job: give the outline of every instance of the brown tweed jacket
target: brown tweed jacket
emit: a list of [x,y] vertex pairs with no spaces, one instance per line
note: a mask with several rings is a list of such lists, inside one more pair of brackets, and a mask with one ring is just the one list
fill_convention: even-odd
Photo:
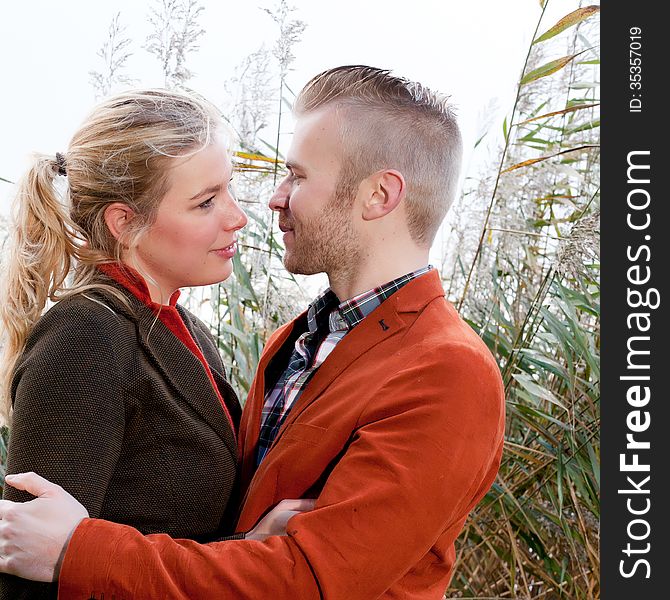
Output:
[[[145,533],[162,532],[174,537],[210,540],[230,533],[235,506],[226,510],[237,480],[237,448],[234,434],[202,364],[147,307],[120,286],[116,286],[127,297],[131,310],[107,292],[85,292],[59,302],[40,319],[29,337],[24,354],[17,365],[12,388],[14,411],[10,434],[7,473],[31,470],[64,487],[87,508],[91,516],[128,524]],[[182,307],[177,308],[209,365],[237,428],[241,410],[235,393],[225,378],[223,365],[215,343],[205,325]],[[0,599],[56,598],[56,585],[34,583],[4,575],[0,580]],[[3,497],[24,502],[32,497],[6,486]]]

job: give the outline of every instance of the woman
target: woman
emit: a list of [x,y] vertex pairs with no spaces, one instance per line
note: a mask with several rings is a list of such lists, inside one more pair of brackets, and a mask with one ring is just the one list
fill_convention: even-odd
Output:
[[[95,516],[131,525],[145,533],[156,532],[204,541],[231,534],[237,462],[236,432],[241,406],[226,378],[216,344],[204,323],[175,303],[181,287],[212,284],[230,277],[237,233],[248,221],[230,191],[232,168],[223,125],[215,107],[193,96],[163,89],[123,93],[99,105],[75,134],[65,155],[38,156],[18,188],[18,214],[8,266],[1,312],[6,335],[2,385],[8,416],[13,404],[7,473],[34,471],[66,488]],[[4,576],[0,583],[0,598],[56,598],[56,587]],[[60,203],[57,188],[61,178],[67,182],[67,209]],[[30,498],[8,486],[4,496],[17,501]],[[42,317],[47,300],[57,301]]]

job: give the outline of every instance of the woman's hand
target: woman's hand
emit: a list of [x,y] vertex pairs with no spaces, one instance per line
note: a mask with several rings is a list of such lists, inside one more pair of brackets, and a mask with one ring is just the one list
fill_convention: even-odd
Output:
[[23,503],[17,503],[7,500],[0,500],[0,571],[28,579],[46,582],[56,581],[66,546],[80,521],[89,516],[85,508],[60,486],[54,484],[34,473],[33,472],[6,476],[6,483],[17,489],[26,491],[38,497],[33,500]]
[[257,540],[261,541],[272,535],[286,535],[286,528],[288,520],[295,515],[312,510],[316,501],[313,499],[287,499],[280,502],[267,514],[265,515],[253,529],[245,534],[245,539]]

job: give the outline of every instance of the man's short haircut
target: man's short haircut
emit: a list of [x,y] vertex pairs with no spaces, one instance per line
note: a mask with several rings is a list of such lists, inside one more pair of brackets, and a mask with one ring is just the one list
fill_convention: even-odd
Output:
[[407,183],[406,206],[409,232],[414,240],[421,245],[430,246],[455,196],[461,160],[461,137],[452,108],[447,102],[448,97],[434,92],[417,82],[394,76],[387,70],[358,65],[337,67],[323,72],[308,82],[296,99],[294,113],[298,116],[330,105],[335,106],[341,115],[340,126],[344,151],[339,189],[354,194],[360,182],[373,173],[382,169],[396,169],[402,173]]

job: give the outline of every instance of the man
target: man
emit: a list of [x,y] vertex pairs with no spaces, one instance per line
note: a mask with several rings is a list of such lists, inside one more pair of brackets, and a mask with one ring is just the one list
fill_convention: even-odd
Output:
[[327,273],[331,287],[303,314],[274,333],[263,352],[244,413],[240,436],[243,501],[237,530],[246,531],[283,498],[318,498],[314,510],[291,518],[286,536],[201,545],[160,535],[143,536],[131,527],[85,518],[79,505],[59,488],[33,475],[16,476],[7,482],[41,496],[30,504],[0,504],[0,569],[28,577],[48,579],[60,575],[60,598],[204,598],[208,597],[312,599],[441,598],[451,577],[455,556],[454,543],[468,514],[489,488],[497,472],[503,443],[504,417],[503,389],[496,363],[482,342],[446,301],[437,272],[428,266],[429,247],[454,195],[460,160],[460,134],[445,100],[422,86],[369,67],[340,67],[321,74],[308,83],[296,100],[296,129],[287,161],[288,174],[269,201],[284,234],[286,268],[294,273]]

